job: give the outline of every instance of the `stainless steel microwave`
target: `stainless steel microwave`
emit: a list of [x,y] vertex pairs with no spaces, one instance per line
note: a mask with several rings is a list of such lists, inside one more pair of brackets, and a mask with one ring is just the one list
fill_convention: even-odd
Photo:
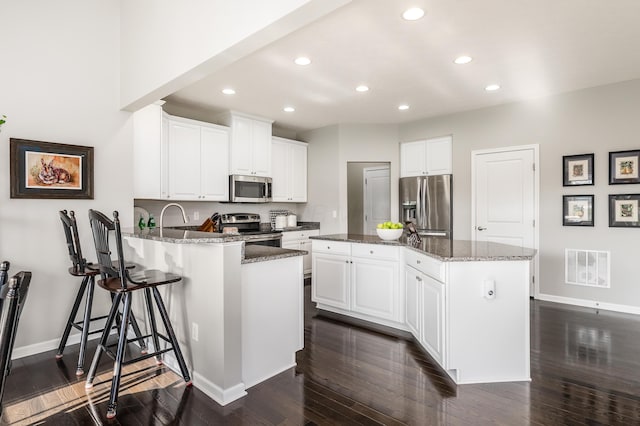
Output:
[[229,180],[230,184],[229,199],[230,202],[241,202],[260,203],[272,201],[272,179],[267,177],[240,175],[230,175]]

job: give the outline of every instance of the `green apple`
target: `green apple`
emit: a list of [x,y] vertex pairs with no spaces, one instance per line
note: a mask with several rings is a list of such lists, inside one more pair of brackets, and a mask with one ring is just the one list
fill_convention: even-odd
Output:
[[377,228],[379,229],[383,229],[383,225],[384,227],[383,223],[379,223],[378,225],[377,223]]

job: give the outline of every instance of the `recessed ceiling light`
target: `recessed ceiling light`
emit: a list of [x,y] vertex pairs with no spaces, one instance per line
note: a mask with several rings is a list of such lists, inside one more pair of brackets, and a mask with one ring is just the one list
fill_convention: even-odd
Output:
[[402,16],[405,20],[412,21],[417,20],[423,17],[425,13],[423,9],[415,7],[416,8],[411,8],[406,10],[402,15]]
[[288,112],[294,112],[296,108],[289,106],[283,108],[283,111]]
[[399,105],[398,108],[400,110],[408,110],[410,108],[409,105],[405,104],[401,104],[403,105]]
[[302,65],[303,66],[308,65],[312,62],[311,61],[308,57],[297,57],[294,62],[298,65]]
[[472,58],[469,56],[459,56],[453,61],[457,64],[466,64],[472,61]]
[[232,95],[236,93],[234,89],[230,88],[224,88],[222,91],[223,94],[228,95]]
[[359,92],[367,92],[369,89],[369,87],[365,85],[358,85],[355,90]]
[[496,84],[491,84],[485,87],[486,92],[487,91],[495,91],[500,89],[500,85]]

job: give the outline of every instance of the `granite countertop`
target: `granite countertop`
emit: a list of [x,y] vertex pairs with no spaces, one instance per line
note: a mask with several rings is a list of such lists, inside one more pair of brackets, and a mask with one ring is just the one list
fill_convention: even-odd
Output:
[[417,252],[428,255],[442,261],[490,261],[513,260],[531,260],[537,252],[533,249],[489,242],[477,242],[466,240],[451,240],[439,237],[422,237],[421,243],[411,244],[404,235],[399,240],[387,241],[381,239],[376,235],[344,234],[333,234],[329,235],[311,236],[310,239],[357,243],[376,244],[407,247]]
[[241,263],[243,264],[268,261],[285,258],[305,255],[307,252],[303,250],[295,250],[269,246],[257,245],[245,245],[244,250],[244,256]]
[[282,229],[282,232],[303,231],[314,230],[319,230],[320,228],[320,223],[318,222],[297,222],[297,226],[293,227],[286,227]]
[[122,229],[122,235],[130,237],[180,244],[222,243],[250,240],[252,236],[243,236],[239,234],[228,234],[196,231],[196,230],[187,229],[165,228],[161,232],[159,228],[150,229],[146,228],[142,230],[135,228]]

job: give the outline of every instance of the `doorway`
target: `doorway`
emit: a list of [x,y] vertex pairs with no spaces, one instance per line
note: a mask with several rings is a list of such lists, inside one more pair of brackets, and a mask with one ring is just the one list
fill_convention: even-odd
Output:
[[377,223],[390,220],[391,215],[390,196],[390,162],[347,162],[348,233],[355,234],[374,235]]
[[[539,161],[538,145],[528,145],[472,152],[472,240],[477,241],[493,242],[538,249],[539,234],[538,229],[539,172],[536,165]],[[532,262],[530,286],[530,296],[536,297],[538,293],[538,286],[535,281],[538,266],[537,255]]]

